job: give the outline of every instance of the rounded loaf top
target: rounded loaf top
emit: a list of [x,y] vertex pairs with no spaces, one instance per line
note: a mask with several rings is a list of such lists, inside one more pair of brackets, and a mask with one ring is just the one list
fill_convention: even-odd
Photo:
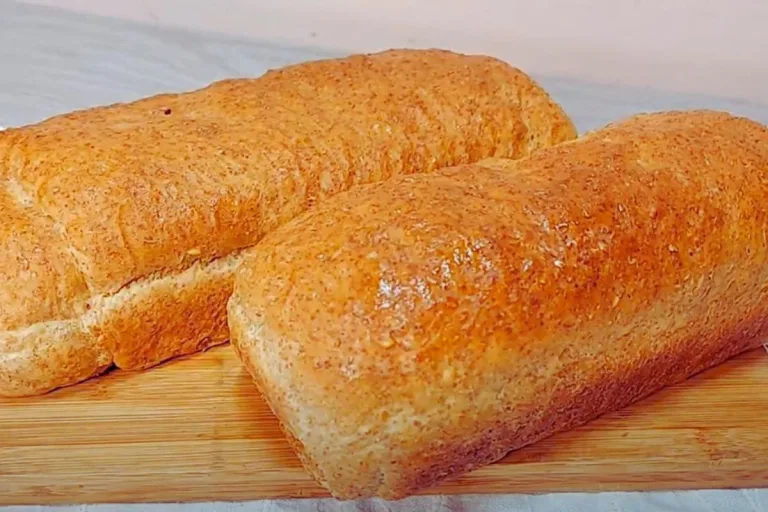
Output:
[[[373,386],[380,376],[408,375],[417,369],[471,364],[474,356],[502,361],[546,332],[566,330],[596,318],[604,322],[606,311],[619,317],[643,306],[700,274],[700,269],[730,260],[744,243],[755,247],[743,257],[746,265],[764,256],[766,217],[763,204],[740,192],[759,187],[768,199],[768,129],[756,123],[715,111],[663,112],[638,116],[520,160],[490,159],[429,174],[407,176],[346,191],[272,233],[251,251],[236,276],[235,295],[241,310],[252,313],[276,339],[297,344],[305,364],[354,380],[368,375]],[[736,220],[746,217],[752,220],[746,227]]]
[[[8,203],[6,226],[34,217],[37,240],[21,243],[17,229],[0,232],[0,248],[4,254],[26,254],[45,259],[38,273],[31,273],[21,287],[17,278],[0,283],[1,292],[20,313],[5,322],[8,326],[81,314],[84,294],[105,297],[138,280],[172,274],[250,246],[316,202],[354,185],[494,156],[516,157],[576,135],[572,124],[557,104],[525,74],[495,59],[436,50],[393,50],[379,53],[304,63],[269,72],[260,78],[225,80],[191,93],[170,94],[58,116],[41,123],[1,133],[0,142],[0,199]],[[32,308],[36,296],[46,307]]]

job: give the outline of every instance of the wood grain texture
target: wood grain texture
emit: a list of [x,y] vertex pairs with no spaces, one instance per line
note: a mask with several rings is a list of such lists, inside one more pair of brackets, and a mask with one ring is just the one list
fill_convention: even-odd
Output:
[[[117,372],[82,385],[32,399],[0,400],[0,505],[77,503],[236,500],[264,498],[326,496],[326,492],[311,480],[279,431],[276,420],[227,345],[144,373]],[[768,429],[764,411],[768,409],[768,360],[764,351],[756,350],[577,430],[561,434],[508,455],[504,460],[428,490],[424,494],[493,493],[768,487]]]

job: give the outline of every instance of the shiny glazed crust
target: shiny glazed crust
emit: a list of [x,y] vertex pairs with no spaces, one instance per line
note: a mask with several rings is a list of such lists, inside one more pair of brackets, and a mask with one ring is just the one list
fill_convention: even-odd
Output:
[[311,471],[337,498],[371,497],[400,498],[456,474],[490,463],[512,450],[621,407],[763,342],[768,335],[768,129],[750,121],[715,112],[693,111],[638,116],[517,161],[496,159],[364,186],[343,193],[270,234],[247,255],[236,276],[228,313],[235,347]]
[[0,395],[31,395],[80,381],[113,365],[138,370],[227,340],[225,307],[240,252],[315,203],[352,186],[494,156],[517,157],[576,136],[572,123],[548,95],[523,73],[497,60],[436,50],[394,50],[376,54],[307,63],[273,71],[257,79],[226,80],[192,93],[158,96],[141,101],[72,113],[32,126],[0,132],[0,306]]

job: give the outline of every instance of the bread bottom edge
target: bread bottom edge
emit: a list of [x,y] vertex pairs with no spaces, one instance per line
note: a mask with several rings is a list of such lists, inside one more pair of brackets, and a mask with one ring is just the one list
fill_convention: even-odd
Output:
[[391,460],[351,480],[345,477],[341,479],[333,477],[335,472],[346,474],[348,468],[355,467],[358,460],[354,452],[339,458],[317,460],[310,447],[305,447],[300,432],[293,432],[289,412],[286,418],[281,417],[281,392],[272,390],[267,376],[262,376],[253,350],[256,343],[271,346],[273,334],[263,325],[253,328],[254,319],[247,315],[232,314],[232,305],[237,299],[230,299],[230,322],[233,347],[272,410],[306,470],[338,500],[352,500],[378,497],[389,500],[399,500],[429,489],[451,478],[500,460],[510,453],[561,432],[585,425],[603,415],[622,409],[652,395],[665,388],[677,384],[749,350],[760,347],[768,335],[768,317],[761,317],[760,312],[723,332],[723,336],[699,344],[700,336],[694,333],[666,350],[658,352],[649,359],[618,368],[610,374],[595,375],[593,380],[557,394],[561,398],[554,402],[539,403],[537,408],[526,412],[526,416],[489,429],[471,438],[459,436],[437,448],[425,446],[423,451],[406,453],[403,459]]
[[[582,394],[577,401],[587,403],[599,400],[612,405],[598,410],[580,409],[566,406],[567,412],[563,418],[555,418],[537,429],[513,432],[504,432],[491,438],[481,438],[453,451],[449,454],[442,454],[439,459],[453,459],[457,461],[448,469],[438,473],[428,471],[417,473],[399,482],[399,486],[384,490],[374,495],[343,495],[333,494],[336,498],[345,500],[378,497],[389,500],[399,500],[439,485],[453,478],[487,465],[501,461],[507,456],[516,451],[558,434],[587,425],[603,416],[641,402],[666,388],[682,383],[695,376],[762,345],[761,341],[741,346],[736,349],[719,353],[710,364],[701,365],[688,374],[676,376],[660,385],[645,389],[636,389],[633,393],[622,396],[616,392],[614,403],[600,396],[603,389],[593,387],[588,394]],[[634,380],[631,374],[620,382],[630,382]],[[504,445],[503,440],[516,439],[511,445]],[[559,404],[552,408],[557,409]],[[477,456],[478,452],[484,455]]]
[[113,366],[128,371],[144,370],[180,356],[196,353],[227,342],[229,338],[226,317],[226,303],[232,290],[233,274],[245,254],[242,250],[204,264],[196,264],[180,273],[135,282],[112,296],[94,300],[92,308],[82,316],[72,319],[42,322],[16,330],[0,332],[0,397],[21,397],[45,394],[60,388],[71,386],[97,376]]

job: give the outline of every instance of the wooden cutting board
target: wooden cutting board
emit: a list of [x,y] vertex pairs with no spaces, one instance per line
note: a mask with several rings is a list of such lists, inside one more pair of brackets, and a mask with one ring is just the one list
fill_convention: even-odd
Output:
[[[37,504],[258,499],[263,498],[326,496],[325,492],[310,479],[281,435],[276,420],[227,346],[222,347],[140,374],[116,372],[88,383],[33,399],[0,400],[0,504]],[[587,426],[551,438],[507,456],[504,460],[431,489],[427,493],[492,493],[749,487],[768,487],[768,354],[758,349],[626,409],[595,421]]]

